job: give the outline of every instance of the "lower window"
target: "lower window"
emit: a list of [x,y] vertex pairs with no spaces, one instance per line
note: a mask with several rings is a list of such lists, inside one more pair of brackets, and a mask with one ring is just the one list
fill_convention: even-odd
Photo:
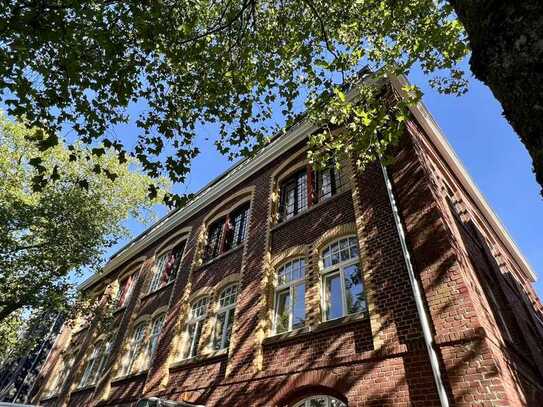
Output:
[[351,237],[341,239],[328,246],[324,251],[321,257],[323,267],[322,272],[323,302],[324,320],[330,320],[340,318],[350,314],[362,312],[366,310],[366,303],[363,283],[359,264],[358,249],[355,237]]
[[333,397],[325,395],[319,395],[317,396],[313,396],[305,399],[293,405],[293,407],[348,407],[345,403]]
[[187,323],[187,337],[182,357],[186,359],[196,356],[198,352],[203,326],[207,312],[208,298],[206,297],[193,303]]

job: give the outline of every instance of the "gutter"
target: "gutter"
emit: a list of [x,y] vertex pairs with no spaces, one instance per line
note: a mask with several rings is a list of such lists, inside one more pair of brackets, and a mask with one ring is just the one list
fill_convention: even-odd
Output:
[[401,245],[404,259],[407,270],[410,283],[413,293],[426,347],[439,397],[440,401],[442,407],[449,407],[449,400],[444,386],[436,350],[434,347],[434,338],[430,327],[429,318],[423,300],[419,283],[416,279],[407,244],[405,235],[398,208],[396,204],[391,182],[386,169],[382,162],[380,162],[394,219]]

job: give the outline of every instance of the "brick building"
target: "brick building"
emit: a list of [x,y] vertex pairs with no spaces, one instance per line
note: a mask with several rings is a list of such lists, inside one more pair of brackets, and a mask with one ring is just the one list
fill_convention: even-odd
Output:
[[[142,398],[151,396],[209,406],[467,406],[543,406],[543,308],[532,287],[535,275],[454,154],[423,105],[412,108],[412,120],[392,163],[385,168],[376,161],[360,173],[348,162],[339,170],[314,171],[306,160],[306,138],[315,128],[303,121],[263,149],[255,158],[243,161],[202,189],[188,206],[165,217],[114,256],[100,275],[93,276],[81,286],[105,304],[113,296],[113,323],[106,333],[95,320],[63,329],[45,364],[35,401],[46,406],[130,406]],[[403,79],[394,79],[391,84],[400,90]]]

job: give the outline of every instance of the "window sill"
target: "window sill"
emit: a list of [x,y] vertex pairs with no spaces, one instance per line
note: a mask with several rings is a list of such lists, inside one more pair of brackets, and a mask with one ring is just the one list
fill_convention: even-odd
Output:
[[169,369],[173,369],[190,365],[197,364],[201,362],[206,362],[218,358],[225,356],[229,353],[227,348],[216,351],[214,351],[200,355],[174,362],[169,365]]
[[314,333],[319,333],[342,326],[346,326],[364,320],[368,318],[368,311],[363,311],[363,312],[328,321],[323,321],[313,328],[309,327],[305,327],[279,334],[275,334],[264,339],[263,344],[264,346],[296,339],[308,336]]
[[118,382],[135,378],[142,375],[147,374],[148,370],[149,369],[144,369],[137,372],[131,373],[125,375],[119,376],[115,378],[111,381],[112,384]]
[[96,386],[96,384],[90,384],[88,385],[82,386],[75,389],[74,392],[74,393],[77,392],[88,391],[86,390],[94,389]]
[[174,280],[173,280],[169,282],[165,284],[164,284],[155,290],[146,294],[144,294],[141,298],[142,300],[152,296],[164,290],[168,287],[172,285],[176,281]]
[[277,222],[271,227],[271,231],[278,229],[287,224],[308,214],[322,206],[331,202],[348,193],[351,193],[351,188],[340,192],[328,198],[323,199],[305,210],[295,215],[294,216],[283,221]]
[[228,256],[233,253],[243,248],[245,244],[246,243],[243,243],[219,255],[197,267],[196,270],[204,269],[213,263],[223,258]]

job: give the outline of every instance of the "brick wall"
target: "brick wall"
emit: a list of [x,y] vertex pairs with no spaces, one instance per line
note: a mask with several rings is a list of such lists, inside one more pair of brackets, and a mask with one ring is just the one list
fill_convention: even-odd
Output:
[[[136,267],[137,283],[128,304],[116,314],[118,330],[106,370],[96,387],[78,390],[67,382],[61,397],[42,401],[44,405],[101,406],[130,405],[142,397],[154,395],[173,400],[185,400],[212,406],[289,406],[311,394],[328,394],[353,406],[435,406],[440,405],[402,250],[380,165],[374,162],[361,173],[351,170],[350,188],[279,225],[273,222],[277,202],[276,177],[304,163],[303,145],[299,144],[179,226],[186,229],[186,251],[175,281],[150,294],[146,294],[156,250],[171,236],[167,236],[137,255],[91,289],[101,292],[130,268]],[[485,237],[487,228],[468,201],[465,210],[456,211],[441,183],[446,177],[461,196],[462,184],[455,185],[444,161],[413,122],[389,170],[415,272],[423,289],[423,298],[431,323],[439,364],[451,405],[535,405],[543,399],[541,374],[537,353],[543,337],[533,319],[541,306],[532,288],[496,237]],[[332,239],[355,234],[361,251],[360,263],[368,307],[366,312],[336,321],[321,322],[319,253]],[[186,361],[178,360],[190,302],[203,294],[215,301],[222,286],[238,281],[240,285],[229,352],[208,352],[202,346],[202,356]],[[273,305],[273,280],[276,267],[293,256],[306,259],[306,327],[288,335],[271,335],[270,317]],[[201,257],[208,221],[249,198],[251,205],[245,244],[203,265]],[[166,315],[156,352],[147,370],[125,377],[119,377],[119,361],[126,350],[135,322],[164,308]],[[44,378],[47,382],[64,350],[75,345],[86,347],[97,334],[88,329],[73,336],[66,327],[48,360]],[[503,310],[512,304],[504,318],[513,329],[512,341],[507,341],[497,307]],[[209,341],[213,308],[210,304],[204,336]],[[501,287],[496,293],[498,306],[489,297],[488,284]],[[75,382],[85,361],[78,362],[71,380]],[[481,234],[478,238],[470,228]]]

